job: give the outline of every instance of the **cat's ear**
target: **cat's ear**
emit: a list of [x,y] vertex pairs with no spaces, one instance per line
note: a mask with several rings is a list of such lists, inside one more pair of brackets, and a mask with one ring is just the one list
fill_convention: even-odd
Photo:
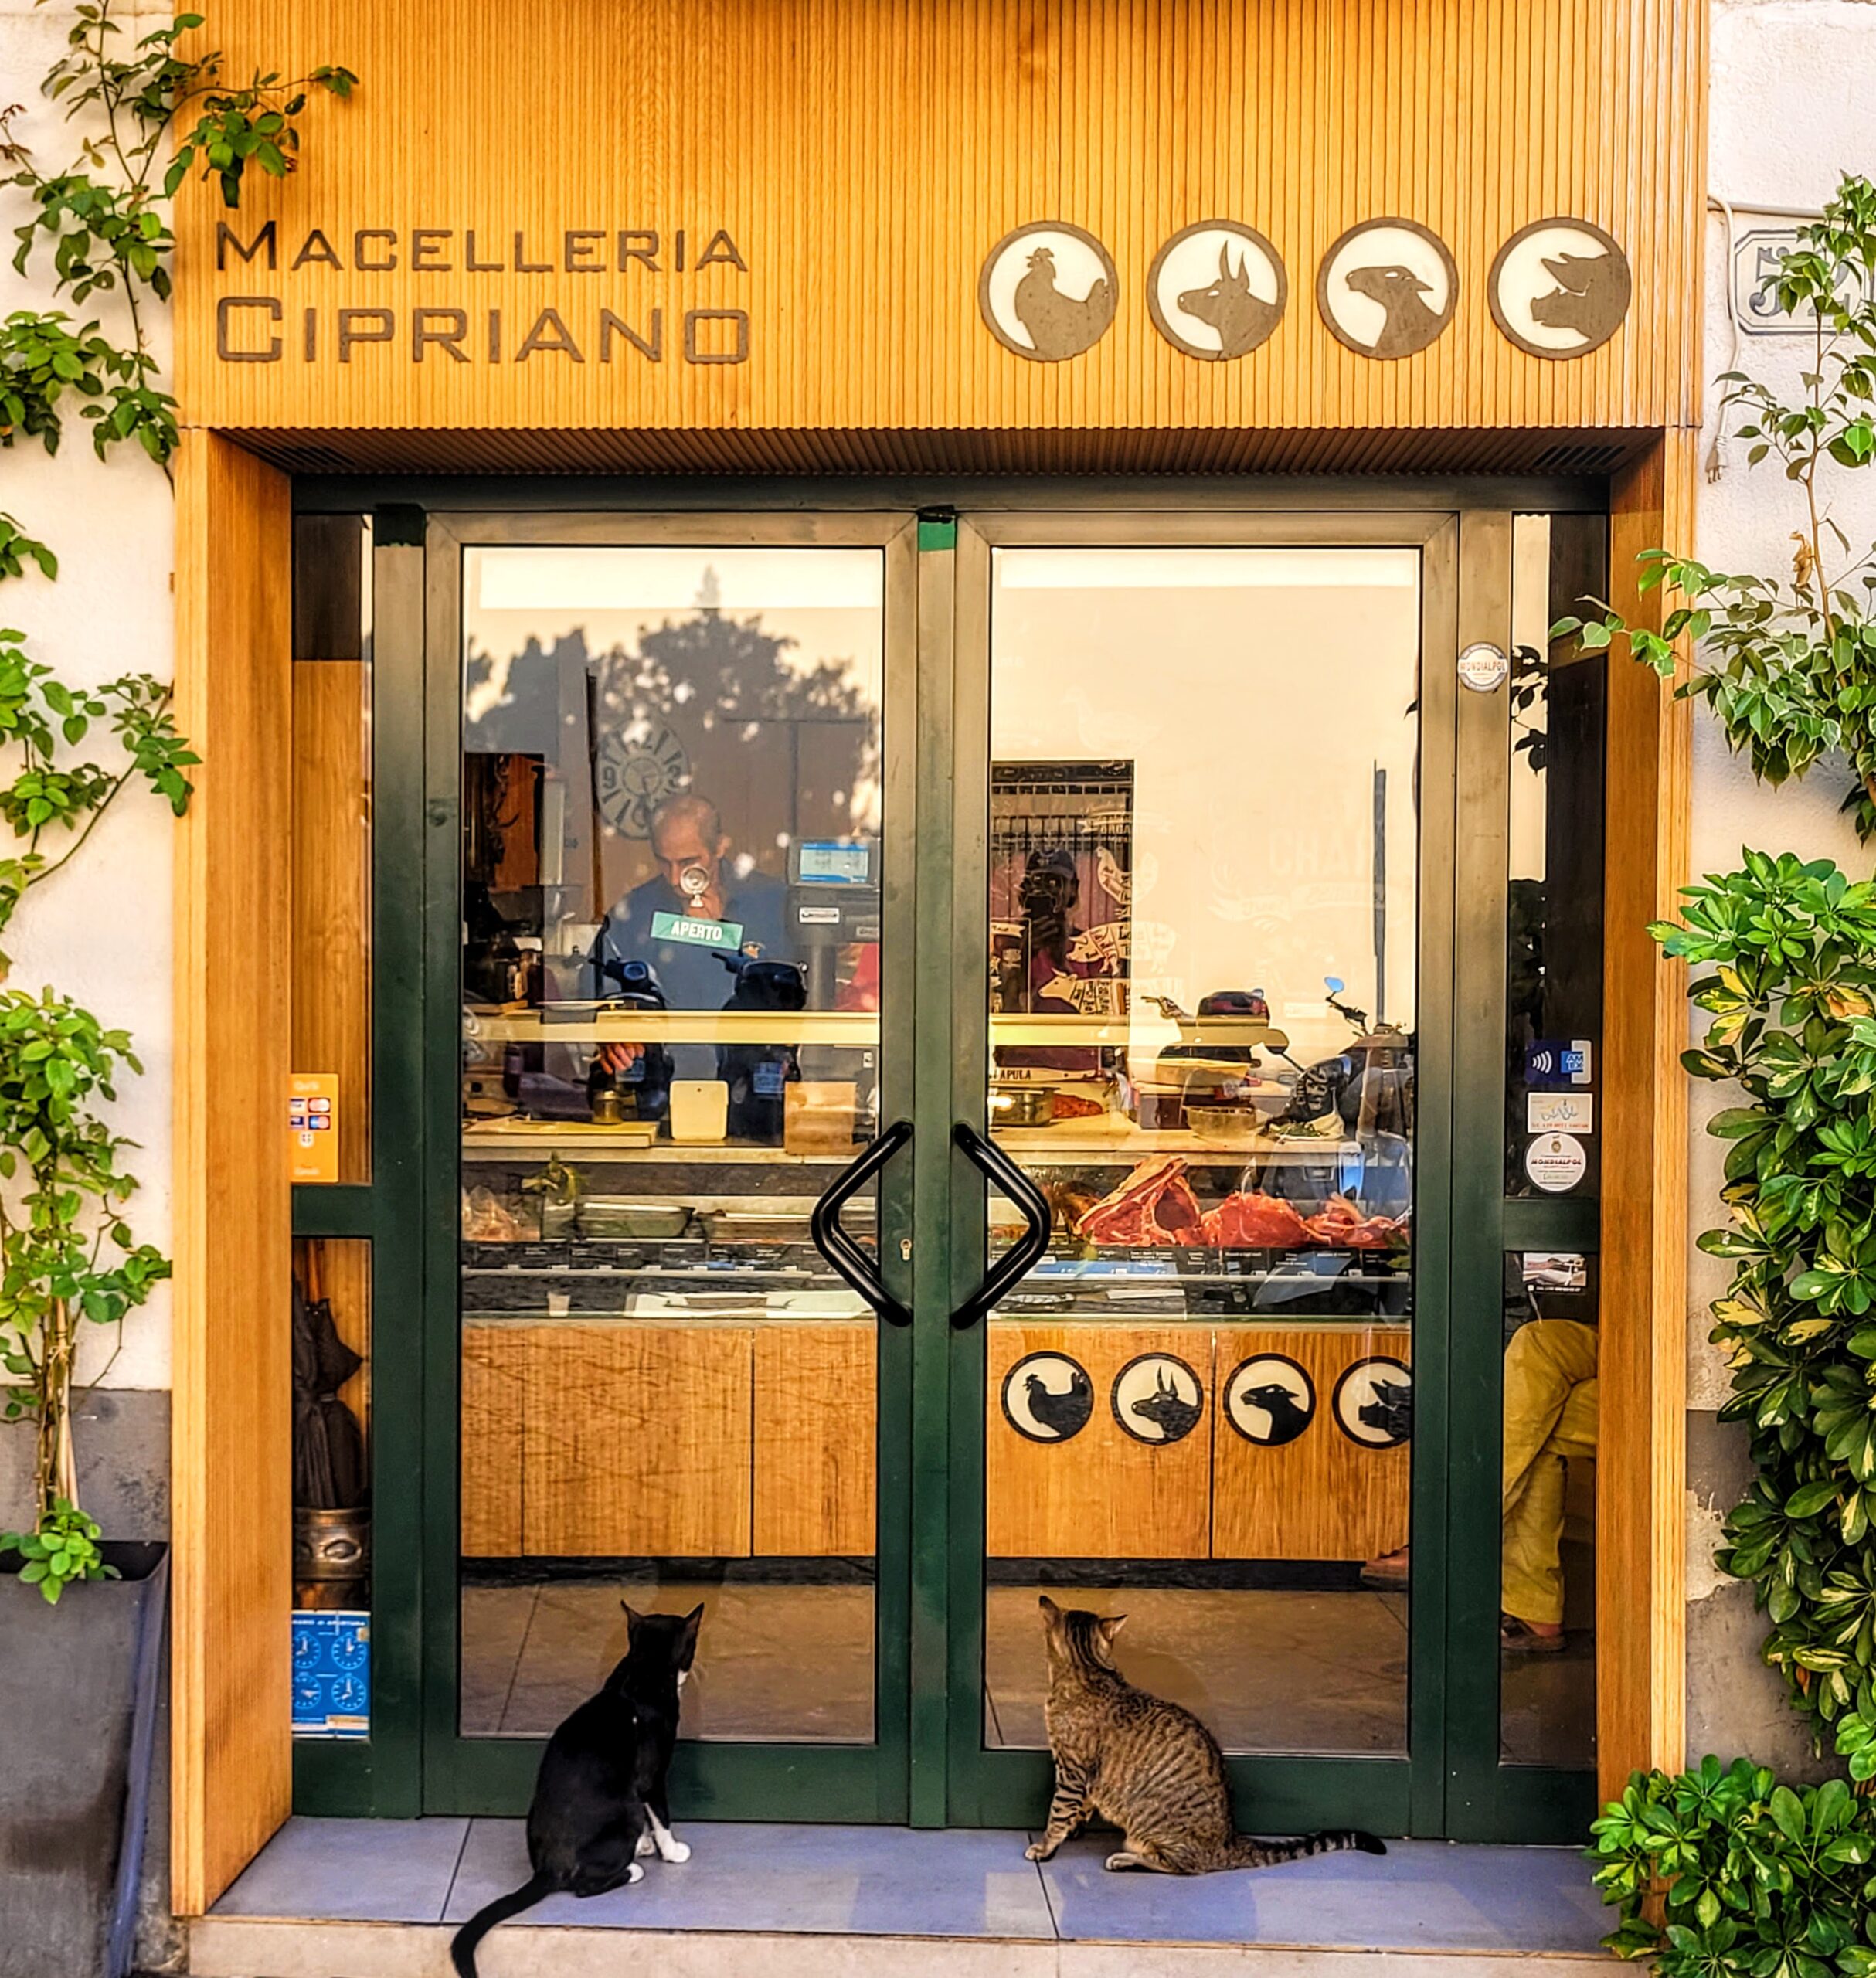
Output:
[[1097,1629],[1105,1645],[1110,1647],[1124,1626],[1128,1616],[1124,1614],[1098,1619],[1096,1624]]
[[620,1605],[627,1619],[628,1627],[628,1634],[635,1633],[644,1617],[627,1602],[621,1599]]
[[1061,1609],[1046,1593],[1038,1595],[1038,1606],[1047,1623],[1052,1623],[1060,1616]]
[[684,1618],[681,1633],[679,1664],[683,1669],[688,1670],[693,1660],[701,1622],[705,1612],[705,1604],[701,1602]]

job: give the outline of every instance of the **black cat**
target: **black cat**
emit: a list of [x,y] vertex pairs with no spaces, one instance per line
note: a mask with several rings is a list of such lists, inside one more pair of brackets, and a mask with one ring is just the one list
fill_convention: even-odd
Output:
[[702,1605],[683,1616],[641,1614],[623,1602],[629,1629],[628,1650],[598,1694],[578,1707],[553,1733],[541,1762],[526,1827],[532,1875],[520,1888],[490,1902],[456,1933],[450,1954],[459,1978],[477,1978],[474,1951],[489,1929],[556,1892],[592,1897],[640,1880],[644,1872],[635,1857],[656,1851],[664,1862],[682,1862],[690,1851],[669,1830],[667,1777],[679,1721],[679,1694],[693,1662]]

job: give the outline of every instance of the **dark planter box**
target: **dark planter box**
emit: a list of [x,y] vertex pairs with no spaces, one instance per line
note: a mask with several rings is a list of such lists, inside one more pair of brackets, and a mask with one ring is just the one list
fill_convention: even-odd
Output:
[[129,1966],[150,1779],[168,1574],[166,1546],[106,1542],[100,1549],[123,1578],[70,1587],[56,1607],[18,1579],[18,1555],[0,1555],[0,1966],[10,1978],[121,1978]]

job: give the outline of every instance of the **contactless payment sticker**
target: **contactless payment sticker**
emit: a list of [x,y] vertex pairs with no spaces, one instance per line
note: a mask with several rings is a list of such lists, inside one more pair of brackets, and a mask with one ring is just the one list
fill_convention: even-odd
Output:
[[1526,1174],[1533,1184],[1546,1192],[1561,1193],[1573,1188],[1583,1179],[1588,1164],[1587,1154],[1581,1140],[1566,1133],[1543,1133],[1531,1141],[1525,1150],[1524,1162]]

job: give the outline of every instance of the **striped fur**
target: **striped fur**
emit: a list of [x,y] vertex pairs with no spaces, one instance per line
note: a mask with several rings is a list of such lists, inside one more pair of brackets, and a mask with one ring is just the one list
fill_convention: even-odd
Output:
[[1351,1830],[1326,1831],[1293,1839],[1261,1840],[1235,1832],[1223,1757],[1212,1735],[1191,1712],[1128,1684],[1113,1667],[1111,1647],[1126,1617],[1101,1618],[1084,1610],[1062,1610],[1045,1595],[1041,1597],[1050,1673],[1045,1715],[1057,1782],[1045,1833],[1028,1851],[1030,1859],[1046,1860],[1082,1823],[1097,1816],[1120,1829],[1123,1844],[1106,1860],[1109,1870],[1141,1868],[1179,1875],[1269,1866],[1342,1849],[1385,1853],[1373,1835]]

